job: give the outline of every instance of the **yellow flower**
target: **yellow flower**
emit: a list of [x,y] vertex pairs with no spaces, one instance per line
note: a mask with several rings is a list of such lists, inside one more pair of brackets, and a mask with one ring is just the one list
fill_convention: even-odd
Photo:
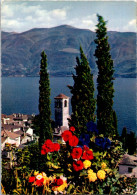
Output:
[[50,180],[47,176],[43,176],[44,181],[43,182],[44,185],[48,185]]
[[86,172],[88,172],[88,174],[93,173],[93,170],[90,169]]
[[95,182],[97,179],[96,173],[94,172],[90,172],[89,174],[88,172],[88,177],[90,182]]
[[100,170],[97,172],[97,176],[101,181],[101,179],[105,179],[106,172],[104,170]]
[[63,192],[67,186],[67,183],[65,182],[63,182],[63,184],[57,188],[58,193],[59,192]]
[[38,175],[39,173],[39,171],[34,171],[34,176]]
[[101,165],[101,168],[104,169],[107,167],[106,163],[103,162]]
[[83,163],[84,168],[86,169],[90,167],[91,166],[91,162],[89,160],[85,160]]

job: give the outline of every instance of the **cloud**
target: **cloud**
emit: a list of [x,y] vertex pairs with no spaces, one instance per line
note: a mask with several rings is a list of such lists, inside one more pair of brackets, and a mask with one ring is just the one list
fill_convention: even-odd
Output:
[[73,2],[69,2],[63,3],[66,1],[60,2],[50,2],[42,1],[38,2],[32,1],[33,2],[28,1],[28,2],[24,1],[20,2],[19,1],[15,2],[16,1],[12,2],[3,2],[2,7],[1,22],[1,26],[2,30],[6,31],[10,31],[22,32],[34,28],[47,28],[54,27],[59,25],[66,24],[79,28],[85,29],[89,29],[95,32],[97,22],[96,11],[101,12],[101,14],[105,16],[109,22],[107,26],[108,26],[108,30],[121,31],[132,31],[136,32],[136,20],[131,16],[129,21],[129,16],[122,14],[123,18],[118,21],[121,15],[116,16],[111,13],[111,8],[110,4],[106,4],[108,5],[103,7],[99,4],[95,4],[95,2],[92,4],[87,3],[76,4]]
[[52,27],[56,25],[59,25],[62,20],[63,22],[66,18],[67,12],[65,8],[63,9],[55,9],[49,10],[41,5],[39,4],[40,5],[33,4],[33,5],[25,3],[20,4],[22,5],[16,3],[15,5],[13,4],[3,4],[2,9],[2,17],[1,22],[2,30],[9,31],[16,31],[20,32],[31,29],[31,28],[42,27]]
[[74,26],[78,28],[89,29],[93,31],[95,31],[95,26],[97,22],[96,14],[91,14],[93,15],[84,16],[80,18],[75,18],[70,21],[68,21],[69,25],[70,25]]
[[60,18],[61,20],[61,18],[65,19],[66,17],[66,10],[58,9],[56,9],[50,12],[51,16]]
[[127,24],[128,25],[123,26],[123,31],[130,32],[136,32],[136,19],[134,19],[130,20]]

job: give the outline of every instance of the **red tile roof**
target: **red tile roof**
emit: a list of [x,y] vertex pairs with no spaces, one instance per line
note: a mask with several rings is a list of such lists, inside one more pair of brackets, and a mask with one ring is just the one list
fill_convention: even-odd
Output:
[[60,94],[53,99],[68,99],[69,97],[61,93],[62,94]]

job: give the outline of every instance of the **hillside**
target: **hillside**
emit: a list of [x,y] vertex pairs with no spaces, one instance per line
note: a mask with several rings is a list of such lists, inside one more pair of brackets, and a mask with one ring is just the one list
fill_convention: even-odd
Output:
[[[94,41],[95,37],[95,33],[89,30],[75,28],[67,25],[64,25],[56,27],[52,28],[48,28],[34,29],[21,33],[16,33],[14,32],[10,33],[6,32],[2,32],[1,38],[2,40],[2,76],[38,76],[39,74],[40,54],[42,50],[45,50],[48,60],[48,68],[51,75],[60,76],[67,76],[71,75],[74,70],[76,63],[76,58],[79,54],[79,50],[80,44],[88,58],[91,67],[94,74],[97,74],[97,70],[94,57],[95,47]],[[115,71],[115,76],[120,77],[136,77],[136,34],[127,32],[123,33],[119,32],[108,32],[109,40],[111,47],[111,54],[114,61]]]

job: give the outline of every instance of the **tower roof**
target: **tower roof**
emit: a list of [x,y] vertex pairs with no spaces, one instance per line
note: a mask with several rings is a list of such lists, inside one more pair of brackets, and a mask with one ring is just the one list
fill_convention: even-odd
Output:
[[53,99],[68,99],[69,97],[61,93],[62,94],[60,94]]

